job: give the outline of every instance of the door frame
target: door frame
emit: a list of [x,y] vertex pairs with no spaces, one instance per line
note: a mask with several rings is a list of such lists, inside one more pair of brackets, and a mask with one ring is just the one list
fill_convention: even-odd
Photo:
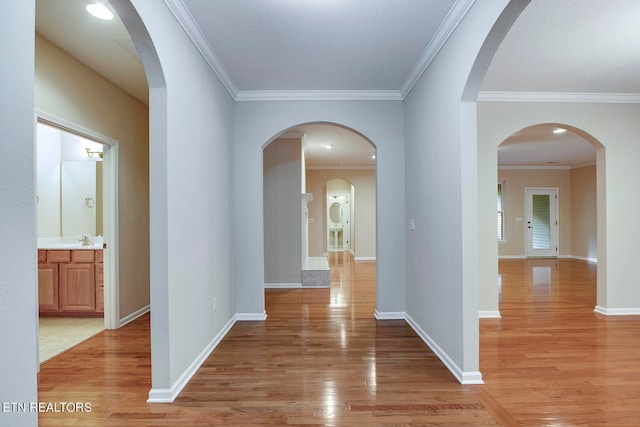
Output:
[[[559,192],[557,187],[525,187],[524,190],[525,194],[524,199],[525,206],[524,210],[526,218],[526,225],[524,229],[525,235],[525,254],[526,258],[545,257],[553,257],[557,258],[559,253],[559,207]],[[555,245],[555,252],[552,248],[548,251],[553,251],[553,255],[549,253],[536,255],[531,247],[531,239],[529,231],[530,215],[530,199],[533,194],[549,194],[551,198],[550,214],[555,217],[555,224],[551,224],[551,227],[555,226],[555,229],[550,232],[550,236],[552,247]]]
[[104,241],[107,245],[103,252],[105,268],[104,273],[104,324],[106,329],[116,329],[120,327],[119,314],[119,243],[118,198],[118,177],[119,141],[87,128],[40,110],[36,109],[35,114],[34,129],[40,122],[77,135],[99,142],[105,146],[103,157],[103,231]]

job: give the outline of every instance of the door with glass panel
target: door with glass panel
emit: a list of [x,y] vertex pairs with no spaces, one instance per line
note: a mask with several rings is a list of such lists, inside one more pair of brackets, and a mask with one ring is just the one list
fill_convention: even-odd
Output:
[[556,188],[525,188],[526,217],[526,229],[527,257],[556,257],[558,253],[558,230],[557,211],[558,201]]

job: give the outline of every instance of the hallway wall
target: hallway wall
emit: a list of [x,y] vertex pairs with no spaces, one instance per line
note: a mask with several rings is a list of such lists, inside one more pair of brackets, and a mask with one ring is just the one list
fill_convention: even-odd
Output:
[[[637,243],[640,238],[640,226],[635,217],[640,207],[640,194],[635,189],[635,183],[640,181],[640,170],[637,166],[637,160],[640,156],[640,145],[637,140],[640,133],[640,105],[634,104],[555,102],[479,102],[478,107],[478,150],[485,153],[478,165],[479,220],[481,225],[480,240],[483,246],[481,253],[481,266],[493,270],[496,258],[490,254],[498,248],[493,231],[495,222],[495,188],[497,164],[497,145],[515,131],[535,124],[556,123],[572,128],[588,140],[599,142],[605,147],[596,150],[598,171],[596,184],[598,188],[597,209],[598,309],[607,313],[640,313],[640,289],[631,278],[637,276],[634,269]],[[484,299],[488,300],[497,296],[497,265],[494,271],[483,275],[481,290]]]
[[[478,307],[479,259],[477,209],[477,179],[476,114],[474,102],[463,102],[478,97],[467,93],[478,89],[484,73],[472,74],[485,40],[509,2],[502,0],[489,2],[475,2],[405,100],[405,134],[407,199],[405,199],[407,216],[403,224],[407,237],[407,273],[406,310],[409,321],[458,379],[464,383],[477,383],[482,381],[479,369]],[[415,220],[415,230],[409,230],[407,219]],[[492,48],[497,48],[500,37],[492,37]],[[503,25],[508,28],[513,16],[509,16]],[[514,16],[519,12],[517,7]]]
[[263,151],[264,203],[264,246],[265,262],[264,282],[272,284],[292,283],[301,284],[302,251],[301,246],[302,235],[301,200],[301,166],[302,152],[300,139],[290,138],[279,138],[269,144]]
[[[0,19],[0,76],[0,168],[0,236],[0,272],[0,340],[3,344],[0,354],[0,402],[37,402],[37,368],[38,364],[37,333],[37,256],[34,101],[34,35],[35,7],[33,2],[13,1],[4,3]],[[38,412],[2,412],[0,416],[0,424],[19,427],[38,425]]]
[[[141,0],[131,0],[136,11],[130,11],[125,23],[141,53],[150,83],[150,163],[151,315],[152,352],[153,356],[151,401],[171,401],[179,392],[194,371],[232,324],[235,313],[232,288],[234,263],[231,236],[234,225],[232,218],[232,194],[231,145],[233,138],[233,100],[212,70],[164,3]],[[128,1],[118,0],[117,11],[127,9]],[[137,11],[142,22],[135,17]],[[256,169],[261,172],[260,163]]]
[[360,132],[376,146],[377,152],[378,206],[376,215],[378,223],[388,224],[377,231],[377,239],[385,242],[384,246],[378,246],[378,285],[377,310],[387,312],[404,311],[405,303],[404,287],[405,283],[404,184],[404,156],[403,103],[396,101],[258,101],[254,102],[236,102],[235,109],[234,178],[234,189],[236,196],[234,205],[236,222],[239,226],[235,228],[235,258],[242,261],[235,270],[236,312],[249,313],[256,317],[264,315],[263,207],[262,147],[277,135],[297,125],[318,122],[339,124]]

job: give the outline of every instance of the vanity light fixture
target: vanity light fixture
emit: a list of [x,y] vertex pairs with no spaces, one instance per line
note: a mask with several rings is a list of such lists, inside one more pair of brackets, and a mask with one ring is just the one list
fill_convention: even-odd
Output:
[[91,151],[93,150],[89,147],[85,148],[85,149],[89,158],[93,158],[93,156],[97,154],[101,160],[103,157],[103,152],[101,151]]
[[567,130],[563,128],[557,128],[553,130],[553,133],[556,134],[561,134],[566,132]]
[[93,2],[95,3],[90,3],[86,5],[86,9],[88,13],[97,18],[103,20],[111,20],[114,18],[114,14],[103,4],[100,2]]

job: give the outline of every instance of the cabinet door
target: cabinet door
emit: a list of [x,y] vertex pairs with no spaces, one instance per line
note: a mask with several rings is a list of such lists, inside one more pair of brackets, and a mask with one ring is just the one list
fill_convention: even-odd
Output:
[[58,311],[59,307],[58,282],[58,264],[38,264],[38,290],[39,310],[43,312],[52,311]]
[[59,286],[60,292],[60,309],[63,311],[95,311],[95,271],[94,264],[86,264],[78,263],[76,264],[60,264],[60,282]]

